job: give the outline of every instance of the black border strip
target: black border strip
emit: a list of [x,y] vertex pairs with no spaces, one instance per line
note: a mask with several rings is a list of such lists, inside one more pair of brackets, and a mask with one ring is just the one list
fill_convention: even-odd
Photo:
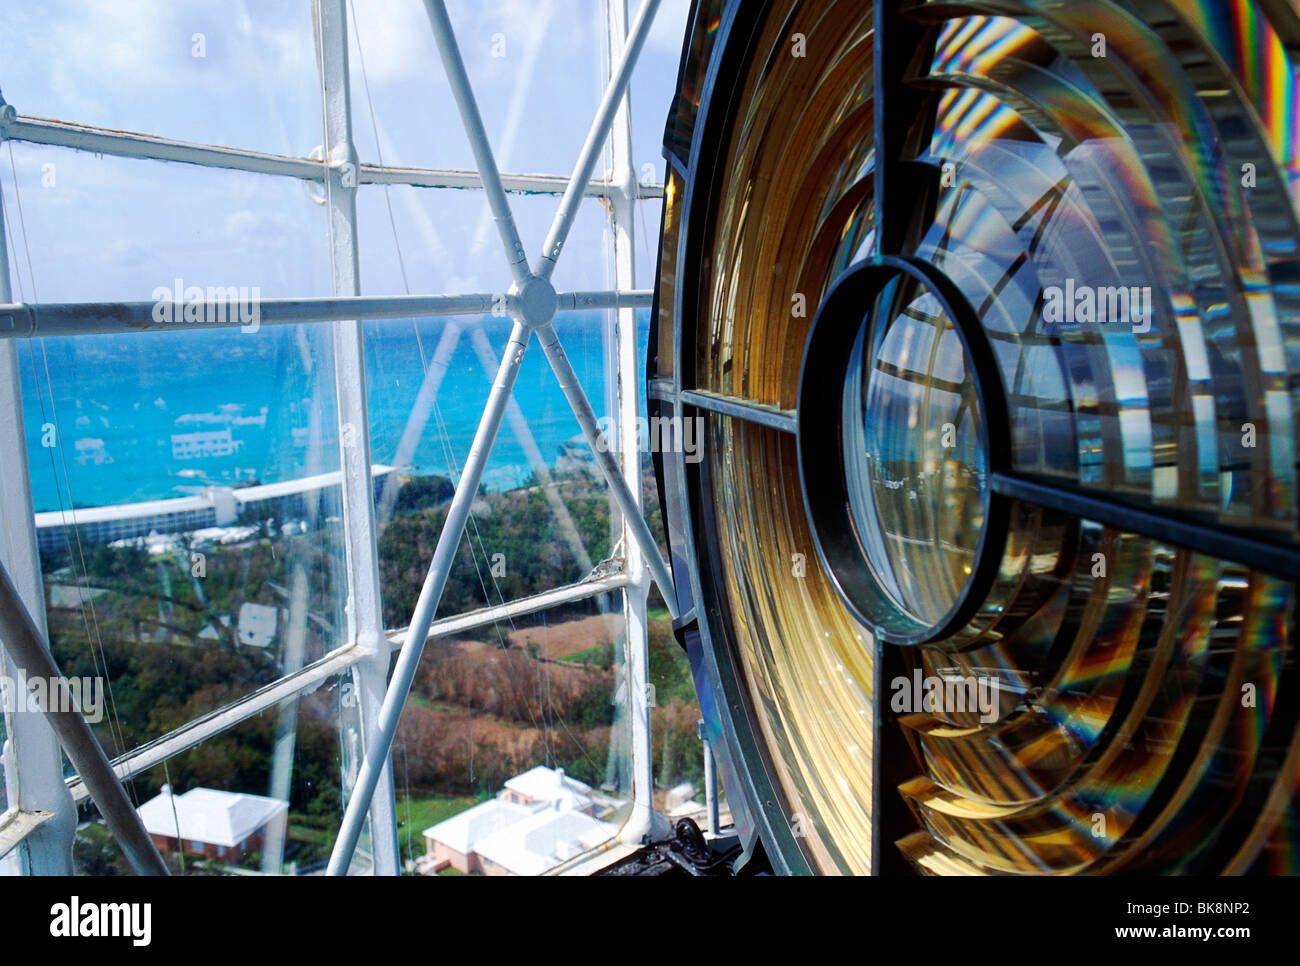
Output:
[[1210,525],[1170,509],[1140,507],[1105,494],[1086,491],[1071,485],[1009,470],[991,473],[990,484],[992,492],[1148,537],[1210,556],[1239,563],[1256,570],[1293,581],[1300,577],[1300,549],[1277,541],[1287,539],[1281,533],[1272,537],[1239,529]]

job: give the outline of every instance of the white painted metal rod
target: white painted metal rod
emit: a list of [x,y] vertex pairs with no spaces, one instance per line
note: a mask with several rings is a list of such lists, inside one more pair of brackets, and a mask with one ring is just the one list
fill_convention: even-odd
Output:
[[680,616],[676,594],[668,567],[636,501],[629,489],[611,449],[610,442],[605,439],[586,394],[568,360],[552,324],[548,323],[536,330],[542,347],[593,453],[596,463],[601,469],[622,511],[653,576],[674,619]]
[[443,0],[424,0],[444,67],[481,177],[485,194],[503,243],[514,279],[521,287],[529,276],[526,253],[514,222],[488,138]]
[[[499,294],[311,297],[297,299],[223,298],[176,302],[166,299],[168,311],[155,318],[157,302],[52,303],[31,304],[23,303],[0,304],[0,339],[162,331],[183,331],[220,328],[245,328],[251,331],[261,326],[361,319],[423,318],[489,314],[515,308],[515,295]],[[649,307],[654,294],[647,291],[623,292],[577,292],[556,294],[557,311],[580,311],[624,307]],[[187,314],[197,321],[186,321]]]
[[134,870],[141,875],[169,875],[168,870],[98,741],[75,702],[42,637],[12,582],[4,565],[0,562],[0,637],[13,665],[28,682],[42,681],[45,685],[42,711],[56,734],[65,752],[86,785],[115,839]]
[[557,211],[543,247],[536,274],[549,281],[582,199],[582,187],[590,180],[634,67],[647,36],[660,0],[645,0],[633,26],[621,58],[610,79]]
[[[473,629],[619,590],[628,584],[628,575],[622,571],[601,577],[590,577],[583,580],[497,605],[440,619],[431,624],[426,636],[429,641],[455,634],[461,634]],[[394,649],[398,649],[407,637],[407,629],[390,632],[389,640]]]
[[168,287],[169,297],[154,301],[87,303],[0,304],[0,338],[13,338],[158,331],[180,331],[220,328],[243,328],[252,332],[264,325],[388,318],[433,317],[490,313],[495,306],[510,305],[509,297],[486,294],[455,296],[343,296],[300,298],[261,298],[254,289],[221,298],[187,300],[175,301],[172,286]]
[[25,840],[32,836],[55,817],[55,813],[47,811],[39,812],[28,812],[20,811],[15,807],[0,815],[0,860]]
[[304,158],[295,158],[235,148],[182,141],[141,133],[119,131],[63,121],[14,116],[5,121],[2,112],[12,106],[0,106],[0,140],[12,140],[74,149],[110,156],[196,164],[203,166],[318,181],[324,180],[326,165],[320,161]]
[[[0,139],[80,150],[107,156],[180,163],[323,182],[329,165],[320,160],[279,155],[228,146],[194,143],[141,132],[122,131],[88,125],[19,115],[7,122],[0,120]],[[405,185],[414,187],[478,190],[484,185],[477,170],[429,168],[363,163],[358,166],[357,183],[363,185]],[[500,178],[505,192],[562,196],[570,180],[567,175],[501,172]],[[607,197],[615,189],[607,182],[592,178],[584,188],[587,197]],[[662,198],[663,184],[648,181],[637,186],[638,199]]]
[[[112,764],[115,775],[121,780],[134,776],[283,701],[315,690],[324,681],[345,671],[358,661],[367,657],[368,653],[359,647],[352,646],[329,654],[318,661],[198,718],[115,759]],[[68,788],[74,801],[79,803],[89,797],[89,791],[79,777],[68,781]]]
[[596,309],[649,308],[653,305],[653,292],[641,290],[620,292],[589,292],[557,293],[556,300],[557,311],[576,311]]
[[711,745],[706,737],[703,743],[704,767],[704,779],[706,794],[707,831],[714,836],[720,833],[720,817],[715,764]]
[[[359,184],[392,185],[403,185],[423,188],[480,189],[484,186],[478,171],[459,169],[430,169],[404,166],[364,164],[360,166],[358,180]],[[510,173],[502,172],[500,176],[504,190],[508,193],[562,196],[570,180],[566,175]],[[609,197],[616,189],[610,182],[592,178],[585,186],[584,195],[588,197]],[[664,187],[661,183],[647,182],[636,185],[636,197],[641,200],[663,198]]]
[[497,436],[527,346],[529,329],[521,322],[515,323],[441,532],[379,714],[378,733],[370,739],[326,872],[330,875],[346,875],[382,767],[387,757],[438,605],[448,577],[493,444]]

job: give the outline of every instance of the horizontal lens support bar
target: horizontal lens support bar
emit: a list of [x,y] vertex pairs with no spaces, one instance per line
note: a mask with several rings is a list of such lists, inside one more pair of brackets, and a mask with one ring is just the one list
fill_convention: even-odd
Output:
[[1300,548],[1276,542],[1287,538],[1280,535],[1257,534],[1235,528],[1212,525],[1168,508],[1145,508],[1122,501],[1104,493],[1085,491],[1070,485],[1022,473],[1003,471],[990,474],[990,487],[994,493],[1155,539],[1168,544],[1230,561],[1289,580],[1300,578]]
[[747,399],[698,390],[684,390],[679,397],[682,403],[791,434],[796,433],[797,421],[795,410],[784,410],[777,407]]

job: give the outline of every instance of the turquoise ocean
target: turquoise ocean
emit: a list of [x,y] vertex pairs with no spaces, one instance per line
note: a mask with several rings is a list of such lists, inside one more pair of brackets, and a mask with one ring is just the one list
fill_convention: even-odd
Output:
[[[330,325],[265,326],[252,333],[228,330],[120,335],[23,341],[18,346],[26,431],[36,511],[182,497],[209,485],[265,484],[337,470],[339,448]],[[449,324],[462,326],[433,410],[407,463],[410,472],[449,475],[463,463],[488,395],[490,380],[470,338],[472,327],[481,326],[498,360],[510,330],[508,319],[457,319],[395,320],[365,323],[368,417],[373,462],[393,464],[426,370]],[[580,430],[535,339],[526,354],[514,394],[544,461],[551,467]],[[594,312],[558,315],[556,329],[599,417],[605,413],[605,314]],[[532,472],[523,447],[507,420],[494,447],[484,482],[491,490],[521,485]],[[649,312],[639,312],[639,359],[644,366]],[[637,381],[644,393],[643,368]]]

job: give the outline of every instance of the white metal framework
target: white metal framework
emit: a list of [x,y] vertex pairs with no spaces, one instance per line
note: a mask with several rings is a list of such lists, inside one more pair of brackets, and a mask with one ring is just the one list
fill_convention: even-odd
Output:
[[[313,0],[324,109],[324,159],[294,158],[20,116],[0,98],[0,138],[59,146],[128,158],[155,159],[301,179],[321,184],[327,210],[333,294],[329,298],[269,299],[260,302],[262,324],[332,321],[340,443],[348,626],[341,645],[323,658],[122,756],[111,766],[124,779],[350,669],[358,688],[365,759],[352,788],[328,872],[345,874],[368,818],[374,871],[391,875],[400,871],[390,747],[423,647],[428,640],[560,604],[620,591],[626,623],[633,768],[633,811],[621,837],[638,843],[650,829],[653,815],[645,600],[652,577],[672,609],[669,572],[641,512],[635,309],[650,305],[651,293],[635,290],[633,218],[636,200],[661,196],[661,185],[639,183],[632,164],[627,85],[660,0],[646,0],[629,30],[625,0],[606,0],[610,56],[608,85],[570,177],[499,173],[443,0],[424,0],[437,44],[477,165],[477,173],[361,164],[353,146],[348,79],[347,0]],[[415,610],[406,629],[389,633],[383,626],[369,435],[343,429],[368,426],[361,319],[489,314],[504,305],[514,324]],[[434,615],[525,351],[534,331],[621,510],[624,557],[610,572],[519,600],[435,621]],[[484,190],[512,275],[508,293],[360,297],[356,219],[356,192],[361,184],[395,184]],[[0,421],[0,557],[35,628],[44,636],[44,607],[15,351],[16,339],[181,328],[153,319],[153,302],[34,304],[13,302],[4,234],[0,227],[0,407],[15,414]],[[0,855],[26,873],[68,873],[76,805],[91,793],[80,778],[63,781],[59,748],[49,724],[40,714],[12,714],[5,758],[11,809],[0,817]],[[551,323],[557,311],[616,309],[615,381],[619,435],[617,448],[604,444],[593,410]],[[615,291],[556,293],[549,281],[582,198],[605,198],[614,240]],[[531,270],[505,192],[561,195],[544,247]],[[612,145],[613,168],[599,181],[593,173],[608,138]],[[204,316],[238,321],[236,313],[214,311]],[[389,681],[390,655],[400,643],[397,663]],[[450,327],[449,353],[460,327]]]

